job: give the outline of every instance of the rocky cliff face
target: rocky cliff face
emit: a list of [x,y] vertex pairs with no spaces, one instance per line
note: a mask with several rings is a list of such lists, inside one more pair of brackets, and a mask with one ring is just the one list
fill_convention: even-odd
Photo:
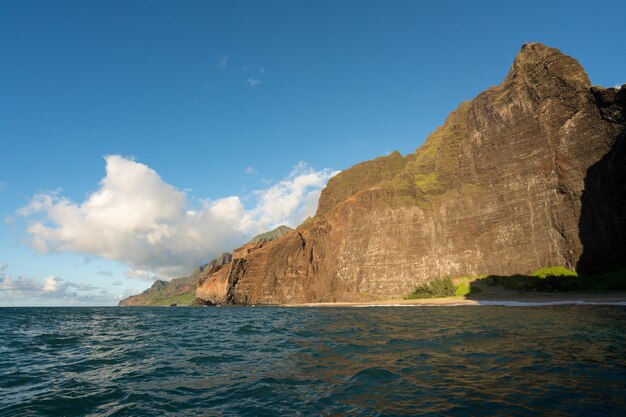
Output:
[[175,278],[168,282],[160,280],[155,281],[151,287],[140,294],[129,297],[120,301],[118,306],[169,305],[173,303],[179,305],[191,305],[194,301],[196,297],[195,292],[198,285],[204,277],[211,274],[217,270],[222,266],[231,262],[232,258],[231,254],[226,252],[215,259],[208,263],[197,268],[187,277]]
[[246,304],[366,300],[376,297],[399,297],[411,291],[416,284],[444,276],[527,273],[543,266],[562,265],[588,273],[626,263],[625,185],[625,89],[592,88],[586,73],[576,60],[542,44],[524,44],[503,83],[460,105],[414,154],[404,157],[397,153],[357,165],[331,179],[322,194],[316,216],[300,228],[270,243],[252,243],[234,252],[233,262],[206,279],[195,294],[214,302]]
[[[217,277],[221,277],[230,270],[230,264],[233,258],[232,254],[225,252],[209,263],[203,265],[196,269],[187,277],[175,278],[168,282],[160,280],[155,281],[151,287],[140,294],[128,297],[119,302],[119,306],[175,305],[206,305],[221,302],[227,289],[223,284],[219,284],[214,288],[216,282],[221,283]],[[273,230],[253,237],[244,247],[252,247],[259,246],[279,238],[294,230],[286,226],[282,225]],[[214,291],[219,291],[220,297],[213,297]],[[236,256],[241,256],[242,251],[240,247]]]

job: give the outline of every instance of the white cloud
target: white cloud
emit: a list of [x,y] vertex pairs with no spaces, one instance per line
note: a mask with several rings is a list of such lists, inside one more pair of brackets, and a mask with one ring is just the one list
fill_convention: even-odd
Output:
[[257,79],[250,77],[247,79],[247,83],[252,87],[255,87],[261,84],[261,81]]
[[61,286],[61,279],[55,276],[49,276],[44,279],[44,281],[42,289],[44,292],[57,292],[60,290]]
[[221,68],[225,68],[228,67],[228,62],[230,58],[230,56],[231,55],[227,54],[225,55],[224,55],[218,59],[217,66]]
[[165,279],[165,278],[153,272],[145,270],[137,269],[133,269],[125,272],[125,277],[131,279],[137,279],[152,282],[158,279]]
[[18,214],[28,220],[29,245],[39,252],[71,252],[122,262],[130,268],[126,277],[151,280],[187,275],[194,268],[223,252],[238,247],[253,235],[270,230],[282,224],[294,227],[315,212],[321,189],[336,172],[326,169],[317,172],[304,163],[299,163],[287,178],[266,189],[253,192],[252,207],[247,209],[237,195],[214,200],[201,200],[194,208],[190,205],[195,201],[184,192],[164,182],[156,172],[145,165],[119,156],[106,156],[106,176],[101,180],[99,189],[90,195],[80,204],[63,197],[58,191],[35,195],[27,206],[19,210]]
[[4,272],[7,265],[3,263],[4,267],[0,268],[0,305],[108,305],[115,304],[122,298],[124,294],[113,294],[102,288],[91,285],[70,282],[53,275],[46,277],[43,281],[21,276],[15,278],[11,275]]
[[245,213],[243,224],[251,224],[260,225],[260,230],[268,230],[277,225],[284,224],[296,226],[308,217],[315,214],[320,194],[328,179],[338,173],[329,170],[317,171],[312,170],[306,163],[300,162],[287,178],[264,190],[258,190],[254,192],[258,204],[255,208]]
[[258,174],[258,173],[254,167],[250,166],[248,166],[244,171],[244,173],[250,175],[254,175]]

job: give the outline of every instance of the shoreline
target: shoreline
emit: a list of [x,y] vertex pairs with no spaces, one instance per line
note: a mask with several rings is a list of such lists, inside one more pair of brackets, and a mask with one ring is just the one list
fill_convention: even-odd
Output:
[[469,298],[463,297],[455,297],[419,299],[382,300],[346,302],[333,302],[286,304],[280,304],[281,307],[400,307],[422,306],[426,307],[447,306],[528,306],[589,305],[607,305],[626,306],[626,293],[577,293],[566,294],[562,293],[536,293],[530,294],[511,292],[510,294],[494,297],[483,297],[477,296]]

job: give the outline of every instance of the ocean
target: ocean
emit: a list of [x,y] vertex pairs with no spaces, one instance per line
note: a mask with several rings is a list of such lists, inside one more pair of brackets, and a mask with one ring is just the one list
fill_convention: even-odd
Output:
[[596,416],[626,415],[626,307],[616,306],[562,306],[528,307],[481,306],[423,307],[321,308],[245,307],[199,308],[0,308],[0,416],[392,416],[396,415],[521,416]]

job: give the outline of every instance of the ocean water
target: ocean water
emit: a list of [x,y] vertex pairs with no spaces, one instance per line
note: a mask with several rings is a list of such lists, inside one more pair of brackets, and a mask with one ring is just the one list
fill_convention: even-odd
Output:
[[569,415],[592,416],[626,415],[626,307],[617,306],[481,307],[280,308],[0,308],[0,415],[5,416],[196,416],[282,416],[337,415],[356,416],[417,415],[502,416]]

